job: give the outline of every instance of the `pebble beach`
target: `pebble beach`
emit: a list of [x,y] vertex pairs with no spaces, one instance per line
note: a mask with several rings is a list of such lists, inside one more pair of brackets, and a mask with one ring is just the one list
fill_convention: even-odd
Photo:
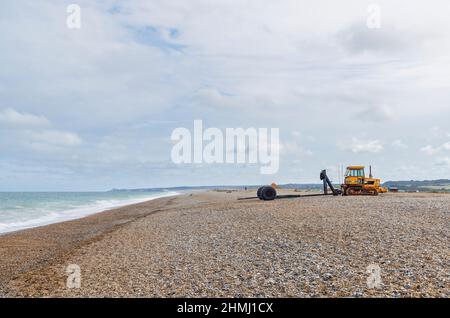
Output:
[[[250,200],[238,201],[239,197],[254,195],[253,191],[216,192],[209,191],[158,199],[115,209],[79,219],[6,234],[0,236],[0,296],[5,297],[443,297],[450,298],[450,194],[403,193],[352,197],[312,197],[270,201]],[[80,288],[69,288],[67,268],[72,263],[80,268]],[[374,269],[378,278],[373,281]]]

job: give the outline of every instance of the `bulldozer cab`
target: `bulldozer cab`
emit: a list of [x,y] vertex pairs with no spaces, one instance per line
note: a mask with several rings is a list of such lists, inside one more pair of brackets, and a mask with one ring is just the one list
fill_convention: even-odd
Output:
[[360,184],[364,183],[365,177],[365,173],[364,166],[348,166],[345,175],[345,184]]
[[348,169],[347,170],[345,176],[358,177],[365,177],[365,173],[364,166],[350,166],[346,168]]

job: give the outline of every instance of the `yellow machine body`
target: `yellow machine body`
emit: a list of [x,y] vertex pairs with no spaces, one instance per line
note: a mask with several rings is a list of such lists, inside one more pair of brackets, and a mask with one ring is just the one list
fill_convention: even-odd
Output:
[[387,192],[387,189],[381,186],[381,179],[373,178],[371,172],[369,177],[365,176],[365,166],[347,166],[344,182],[341,186],[342,191],[343,195],[376,195]]

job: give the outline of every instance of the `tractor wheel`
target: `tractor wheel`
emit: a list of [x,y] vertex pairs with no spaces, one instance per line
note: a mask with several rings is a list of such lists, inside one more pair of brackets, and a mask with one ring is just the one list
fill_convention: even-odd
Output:
[[257,191],[257,197],[262,200],[261,193],[261,192],[263,188],[264,187],[259,187]]
[[261,191],[261,196],[263,200],[267,201],[274,200],[276,197],[276,191],[273,187],[269,186],[265,186],[267,187],[263,187]]
[[359,191],[356,190],[352,188],[348,188],[346,192],[347,194],[347,195],[351,196],[352,195],[356,195],[360,194]]

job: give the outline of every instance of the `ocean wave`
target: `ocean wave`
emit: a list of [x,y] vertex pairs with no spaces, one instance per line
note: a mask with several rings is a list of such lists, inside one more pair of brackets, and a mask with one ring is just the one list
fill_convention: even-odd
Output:
[[97,200],[92,203],[84,204],[74,207],[73,203],[69,208],[56,211],[42,208],[36,209],[40,212],[37,214],[29,215],[29,219],[26,219],[25,211],[21,211],[17,215],[17,220],[0,221],[0,234],[51,224],[80,218],[97,213],[124,206],[139,203],[164,197],[179,195],[179,193],[177,192],[166,191],[158,193],[154,193],[148,196],[136,198],[112,198],[106,199],[102,198]]

